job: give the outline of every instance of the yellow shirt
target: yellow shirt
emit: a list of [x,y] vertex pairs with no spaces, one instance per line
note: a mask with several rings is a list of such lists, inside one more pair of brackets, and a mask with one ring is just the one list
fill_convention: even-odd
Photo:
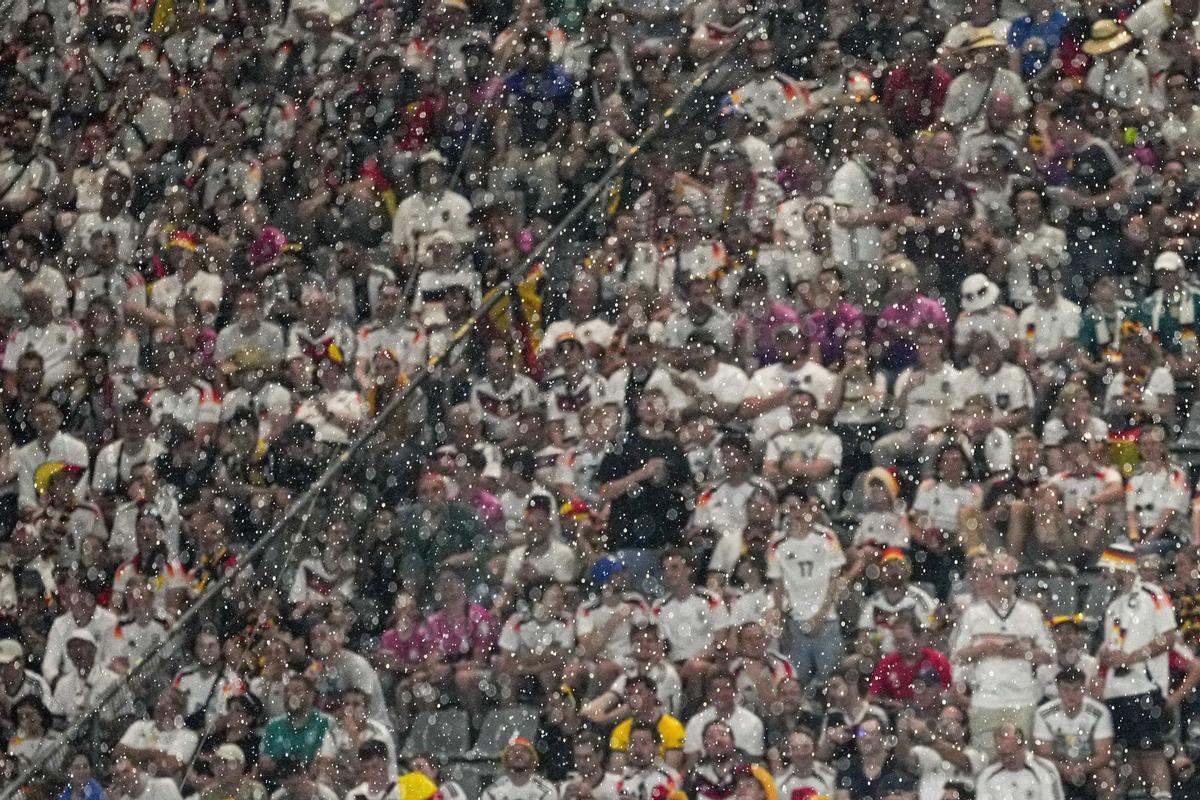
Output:
[[[656,726],[661,742],[661,753],[665,753],[671,750],[679,750],[683,747],[685,736],[684,726],[672,716],[663,713],[658,719]],[[628,747],[633,718],[626,718],[614,728],[610,737],[610,749],[614,751],[626,751]]]

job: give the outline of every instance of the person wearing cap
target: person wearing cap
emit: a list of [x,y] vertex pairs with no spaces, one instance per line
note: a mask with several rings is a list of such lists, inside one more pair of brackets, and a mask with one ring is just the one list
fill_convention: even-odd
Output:
[[0,640],[0,720],[6,719],[16,702],[25,697],[36,697],[46,704],[50,704],[52,695],[50,687],[44,678],[26,667],[25,652],[20,642],[14,639]]
[[1093,21],[1089,38],[1082,45],[1082,51],[1092,57],[1092,65],[1087,74],[1084,85],[1087,90],[1116,107],[1126,110],[1161,109],[1161,95],[1151,90],[1151,75],[1145,63],[1137,56],[1134,37],[1120,22],[1108,19]]
[[1017,319],[1018,340],[1016,362],[1024,366],[1029,373],[1038,397],[1043,404],[1055,389],[1062,386],[1070,373],[1078,347],[1081,312],[1080,307],[1061,295],[1061,284],[1057,259],[1041,257],[1032,260],[1030,268],[1033,302],[1021,311]]
[[[575,612],[575,634],[584,660],[593,664],[597,680],[604,685],[625,680],[621,673],[637,658],[632,636],[638,628],[647,625],[649,606],[641,595],[628,590],[628,581],[623,562],[611,556],[603,556],[593,563],[588,573],[591,593]],[[621,691],[604,693],[581,711],[585,717],[606,713],[621,702],[624,695],[622,682]]]
[[400,248],[409,262],[416,260],[422,239],[438,231],[446,231],[458,242],[470,242],[475,235],[468,223],[472,205],[466,198],[449,188],[447,182],[446,159],[437,150],[429,150],[417,157],[414,169],[417,191],[400,202],[394,215],[391,235],[393,248]]
[[556,788],[549,781],[537,774],[538,758],[537,751],[529,740],[523,737],[517,736],[511,740],[500,755],[502,774],[482,792],[481,800],[556,800],[558,796]]
[[964,612],[952,642],[950,657],[958,669],[964,670],[972,691],[969,711],[972,740],[991,755],[995,754],[993,732],[1007,723],[1014,723],[1023,732],[1031,731],[1036,706],[1041,697],[1041,688],[1034,673],[1037,665],[1054,662],[1055,647],[1039,609],[1030,602],[1017,597],[1017,561],[1007,554],[1000,554],[992,561],[992,572],[985,590]]
[[1153,335],[1171,357],[1175,357],[1196,352],[1197,322],[1200,318],[1200,290],[1191,283],[1188,270],[1183,258],[1178,252],[1168,250],[1157,255],[1154,260],[1154,277],[1156,288],[1140,305],[1131,317],[1147,332]]
[[[1089,638],[1084,616],[1080,614],[1063,614],[1050,617],[1048,622],[1055,644],[1055,659],[1052,663],[1040,665],[1037,670],[1038,679],[1042,686],[1043,696],[1049,699],[1058,697],[1057,675],[1064,670],[1070,669],[1080,672],[1090,685],[1098,672],[1098,663],[1094,655],[1089,652]],[[1089,685],[1089,692],[1094,687]]]
[[72,576],[59,585],[59,596],[66,611],[55,618],[47,635],[41,663],[41,673],[49,684],[54,686],[62,673],[72,671],[67,652],[67,643],[81,627],[92,634],[93,644],[99,643],[101,654],[97,660],[105,666],[121,654],[114,634],[118,619],[112,611],[97,604],[96,596],[88,585],[78,576]]
[[1116,594],[1105,611],[1103,640],[1097,655],[1103,687],[1102,696],[1112,714],[1115,741],[1126,748],[1134,767],[1148,786],[1151,797],[1157,800],[1171,796],[1171,777],[1163,747],[1169,719],[1164,699],[1169,687],[1168,655],[1177,638],[1177,628],[1171,598],[1160,586],[1145,582],[1138,576],[1136,553],[1130,545],[1118,542],[1105,548],[1097,563]]
[[1062,784],[1055,764],[1031,752],[1027,744],[1028,736],[1016,725],[1007,722],[996,729],[992,738],[994,751],[998,755],[997,761],[984,769],[976,776],[975,789],[977,800],[1009,800],[1020,797],[1026,800],[1060,800],[1064,797]]
[[878,559],[879,578],[877,590],[866,598],[859,615],[857,626],[860,630],[877,631],[881,638],[880,646],[883,652],[890,652],[893,648],[890,627],[900,613],[910,613],[917,624],[926,627],[934,626],[938,602],[926,591],[912,582],[912,564],[907,552],[897,547],[888,547],[883,550]]
[[[81,627],[74,630],[67,636],[65,647],[68,664],[58,676],[54,686],[51,706],[70,724],[77,722],[83,715],[91,711],[108,691],[121,680],[119,676],[101,662],[102,648],[97,644],[97,639],[89,629]],[[129,711],[131,699],[123,689],[113,701],[109,702],[95,721],[110,721]]]
[[988,104],[996,95],[1004,94],[1011,97],[1019,114],[1023,114],[1032,106],[1021,77],[1006,67],[1007,46],[987,28],[977,28],[970,36],[963,50],[968,60],[968,68],[954,79],[948,87],[942,113],[942,120],[953,127],[960,128],[976,121],[984,115]]
[[247,766],[246,755],[237,744],[222,744],[213,751],[210,757],[210,761],[214,782],[199,794],[198,800],[266,800],[266,791],[262,784],[246,774]]
[[1119,782],[1112,765],[1113,728],[1111,714],[1105,704],[1085,694],[1085,688],[1088,678],[1078,669],[1068,667],[1057,672],[1056,683],[1058,697],[1040,706],[1035,717],[1033,732],[1034,750],[1037,755],[1054,763],[1066,788],[1075,796],[1088,788],[1098,800],[1112,800],[1118,796]]
[[1098,113],[1089,97],[1077,94],[1062,103],[1054,116],[1052,127],[1070,157],[1065,185],[1053,189],[1051,199],[1067,212],[1064,226],[1067,236],[1069,260],[1064,277],[1064,292],[1069,299],[1079,302],[1086,298],[1089,287],[1100,275],[1124,272],[1125,266],[1117,262],[1122,240],[1120,228],[1126,203],[1130,197],[1130,189],[1123,173],[1123,166],[1109,144],[1091,133]]
[[983,273],[974,273],[963,280],[960,287],[959,306],[961,310],[954,324],[954,341],[956,352],[961,359],[967,355],[970,344],[977,335],[991,335],[1006,348],[1018,338],[1017,316],[1013,309],[1001,302],[1001,289]]

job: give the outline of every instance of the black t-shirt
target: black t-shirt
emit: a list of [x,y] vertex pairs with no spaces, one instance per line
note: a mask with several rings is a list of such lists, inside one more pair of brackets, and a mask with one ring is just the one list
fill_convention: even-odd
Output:
[[662,482],[648,480],[613,501],[607,529],[608,543],[611,548],[659,548],[677,543],[688,516],[686,502],[681,490],[692,480],[689,463],[678,443],[672,437],[648,438],[636,431],[629,431],[619,445],[602,460],[596,476],[599,483],[606,483],[626,476],[642,467],[653,458],[663,458],[667,464],[666,474]]
[[[1108,149],[1097,142],[1093,142],[1070,158],[1068,165],[1067,187],[1087,197],[1107,192],[1117,175],[1117,166]],[[1081,238],[1078,231],[1081,227],[1096,231],[1107,231],[1118,227],[1122,221],[1122,215],[1116,208],[1073,209],[1068,218],[1068,236]]]
[[879,774],[873,781],[864,774],[862,762],[856,755],[847,767],[837,772],[836,783],[838,789],[846,790],[851,798],[858,800],[878,800],[879,796],[878,790],[886,783],[890,782],[892,774],[904,772],[894,757],[889,757]]

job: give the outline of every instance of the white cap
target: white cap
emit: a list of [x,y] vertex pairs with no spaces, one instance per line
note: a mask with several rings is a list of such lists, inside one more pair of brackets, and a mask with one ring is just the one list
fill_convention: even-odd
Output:
[[70,635],[67,640],[68,642],[77,640],[87,642],[96,647],[98,644],[93,634],[87,628],[76,628]]
[[1171,251],[1166,251],[1157,256],[1154,263],[1154,270],[1172,272],[1184,270],[1184,263],[1182,258],[1178,253]]
[[0,665],[7,665],[21,660],[24,655],[24,650],[20,643],[13,639],[0,640]]
[[246,763],[246,758],[241,748],[234,744],[226,744],[219,746],[214,752],[215,758],[227,761],[235,761],[243,765]]

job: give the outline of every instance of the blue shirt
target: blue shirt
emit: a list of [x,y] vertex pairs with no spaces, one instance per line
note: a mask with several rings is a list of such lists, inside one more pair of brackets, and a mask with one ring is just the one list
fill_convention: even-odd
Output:
[[1068,22],[1068,16],[1060,11],[1053,11],[1045,21],[1036,21],[1029,15],[1013,21],[1010,27],[1008,38],[1009,42],[1021,56],[1021,68],[1023,77],[1031,77],[1044,68],[1056,48],[1060,46],[1064,30]]

